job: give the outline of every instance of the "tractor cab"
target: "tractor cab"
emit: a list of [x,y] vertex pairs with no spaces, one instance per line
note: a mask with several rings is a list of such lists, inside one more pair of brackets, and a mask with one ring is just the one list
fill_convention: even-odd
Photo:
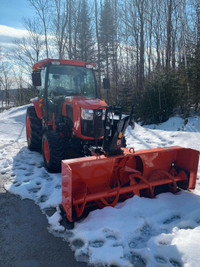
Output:
[[[99,134],[97,134],[97,138],[103,138],[103,123],[105,116],[106,103],[97,98],[99,94],[98,94],[94,71],[92,63],[86,63],[82,61],[46,59],[37,63],[33,66],[33,71],[32,75],[33,85],[37,87],[38,95],[37,99],[33,101],[35,107],[41,110],[40,112],[36,110],[37,114],[43,114],[43,119],[47,122],[48,128],[51,124],[53,129],[59,131],[59,130],[68,136],[72,135],[85,140],[94,140],[95,127],[99,129]],[[38,97],[41,103],[39,108],[37,104]],[[99,125],[94,126],[94,118],[96,117],[95,122]],[[67,126],[66,125],[66,120],[68,121]],[[98,116],[96,116],[98,111]]]
[[[53,130],[56,130],[62,132],[64,136],[73,137],[71,136],[84,140],[95,140],[95,129],[99,129],[98,133],[96,136],[97,139],[103,139],[103,121],[107,104],[96,97],[100,94],[98,94],[94,71],[94,65],[91,63],[87,63],[82,61],[46,59],[37,63],[33,67],[33,71],[32,75],[33,85],[37,87],[39,101],[42,102],[40,110],[48,128],[52,126]],[[99,116],[95,116],[97,108],[101,110],[98,112]],[[37,107],[36,99],[35,103]]]
[[88,64],[84,62],[80,61],[62,60],[57,60],[47,59],[35,64],[33,67],[33,71],[32,76],[34,86],[37,86],[39,95],[41,97],[46,97],[50,99],[54,97],[64,96],[77,95],[84,96],[88,98],[97,98],[97,90],[94,72],[93,68],[93,64]]
[[[38,96],[32,100],[33,106],[28,109],[27,114],[27,139],[29,148],[35,150],[39,150],[41,143],[45,164],[48,170],[59,170],[61,159],[66,158],[72,158],[75,151],[75,157],[87,155],[91,153],[89,147],[95,146],[102,147],[104,135],[104,129],[107,104],[98,98],[99,94],[97,88],[94,72],[94,64],[81,61],[52,59],[45,59],[33,65],[32,79],[33,85],[36,87]],[[63,153],[58,152],[59,156],[57,162],[56,167],[52,166],[51,161],[45,152],[50,145],[54,146],[54,142],[58,144],[57,140],[62,140],[59,151],[61,151],[63,146]],[[31,133],[38,131],[37,136]],[[35,122],[40,126],[36,127]],[[108,87],[108,79],[107,84]]]

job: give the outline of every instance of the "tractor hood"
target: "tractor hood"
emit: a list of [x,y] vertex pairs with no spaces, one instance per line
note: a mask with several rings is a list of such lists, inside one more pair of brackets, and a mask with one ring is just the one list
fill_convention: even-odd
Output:
[[96,109],[101,108],[99,107],[106,108],[107,106],[107,104],[103,101],[97,98],[89,98],[82,96],[70,96],[65,98],[65,102],[72,105],[76,105],[82,108],[92,109]]

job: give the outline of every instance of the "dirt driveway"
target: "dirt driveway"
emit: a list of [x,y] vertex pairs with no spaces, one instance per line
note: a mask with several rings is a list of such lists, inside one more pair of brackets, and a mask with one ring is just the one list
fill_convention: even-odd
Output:
[[55,237],[48,232],[47,227],[48,226],[46,217],[41,212],[38,206],[36,206],[32,200],[23,200],[5,191],[3,185],[6,180],[6,175],[0,175],[0,266],[3,267],[37,267],[44,266],[51,267],[85,266],[87,264],[76,262],[73,254],[67,243],[60,238]]

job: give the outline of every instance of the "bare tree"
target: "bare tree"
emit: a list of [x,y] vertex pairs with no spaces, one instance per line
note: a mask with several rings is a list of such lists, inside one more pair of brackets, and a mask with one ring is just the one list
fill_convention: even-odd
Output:
[[48,36],[48,29],[50,18],[49,16],[50,12],[49,1],[47,0],[29,0],[30,4],[32,5],[42,24],[45,40],[46,55],[47,59],[49,57],[49,53]]
[[134,1],[128,0],[126,14],[123,15],[129,18],[125,22],[128,26],[130,37],[132,41],[131,45],[132,45],[134,49],[133,52],[133,57],[135,58],[136,68],[135,72],[136,80],[136,88],[140,91],[144,89],[144,66],[145,44],[145,25],[146,21],[145,20],[145,16],[146,0],[139,1],[139,0]]
[[154,5],[154,1],[148,1],[147,4],[147,20],[146,27],[147,45],[148,63],[148,78],[150,79],[152,62],[153,61],[152,56],[152,48],[153,30],[153,23],[154,11],[155,7]]
[[32,20],[28,19],[24,21],[24,24],[27,30],[27,36],[22,38],[23,39],[16,39],[14,43],[15,43],[16,47],[13,52],[13,56],[11,56],[15,59],[15,63],[22,66],[26,71],[26,72],[30,74],[33,64],[39,61],[44,55],[44,41],[41,32],[38,32],[37,24],[36,20]]
[[97,48],[97,57],[98,73],[98,84],[100,88],[101,86],[101,70],[100,53],[100,45],[99,28],[99,10],[97,2],[97,0],[95,0],[95,28],[96,32]]
[[21,105],[25,104],[24,101],[24,88],[30,87],[30,85],[27,81],[27,76],[23,67],[21,66],[15,66],[15,68],[13,70],[13,74],[15,81],[15,85],[17,88],[17,94],[15,98],[15,103],[17,106],[21,106]]
[[53,9],[52,14],[53,18],[52,21],[52,27],[55,38],[55,41],[58,52],[58,55],[59,59],[63,59],[64,58],[67,42],[67,26],[69,19],[69,1],[67,0],[63,2],[63,0],[53,0]]
[[185,0],[178,0],[178,13],[181,26],[181,46],[184,59],[185,70],[186,76],[187,92],[189,96],[189,91],[188,74],[188,64],[187,59],[186,42],[186,29],[187,23],[185,14],[186,10],[186,4]]
[[1,71],[0,74],[0,78],[1,90],[4,90],[5,94],[5,99],[3,96],[2,101],[2,108],[3,106],[3,97],[5,100],[5,106],[8,107],[9,107],[10,103],[10,100],[9,91],[13,83],[13,80],[11,75],[12,71],[11,70],[11,66],[7,63],[9,62],[2,62],[0,66]]
[[68,51],[69,59],[72,59],[72,14],[73,10],[72,12],[73,8],[72,4],[71,2],[73,1],[69,1],[68,7],[69,9],[69,20],[68,33],[69,43],[68,47]]

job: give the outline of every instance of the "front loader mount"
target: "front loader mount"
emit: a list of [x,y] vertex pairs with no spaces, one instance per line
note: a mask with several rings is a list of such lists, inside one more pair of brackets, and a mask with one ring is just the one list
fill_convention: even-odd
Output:
[[167,190],[175,193],[178,187],[184,189],[194,189],[195,187],[199,156],[199,151],[187,148],[177,147],[167,147],[138,151],[123,149],[125,154],[114,156],[106,156],[104,155],[87,157],[62,161],[62,207],[66,213],[67,219],[71,222],[80,217],[85,209],[89,207],[94,206],[101,208],[108,206],[115,206],[119,200],[123,200],[135,196],[133,195],[153,197],[159,192],[165,192],[167,187]]

